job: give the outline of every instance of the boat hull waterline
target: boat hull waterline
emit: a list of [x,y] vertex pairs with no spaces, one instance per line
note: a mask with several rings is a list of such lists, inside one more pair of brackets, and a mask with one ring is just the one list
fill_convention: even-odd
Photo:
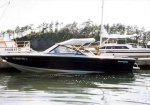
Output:
[[135,62],[135,60],[131,59],[117,59],[113,58],[115,59],[104,58],[106,59],[96,57],[92,58],[93,57],[82,57],[76,56],[76,57],[58,56],[41,56],[37,55],[33,56],[25,56],[21,55],[17,56],[13,55],[11,56],[2,56],[3,59],[7,61],[10,65],[22,71],[26,71],[43,72],[51,72],[58,73],[56,72],[63,73],[78,74],[78,73],[82,74],[91,73],[110,72],[132,72],[133,66],[133,65]]

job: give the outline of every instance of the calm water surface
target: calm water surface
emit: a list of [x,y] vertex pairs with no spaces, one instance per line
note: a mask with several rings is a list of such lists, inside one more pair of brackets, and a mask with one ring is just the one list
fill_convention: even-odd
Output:
[[85,75],[60,75],[42,74],[32,73],[4,72],[0,72],[0,105],[150,105],[150,70],[141,70],[143,71],[138,71],[128,74],[107,74]]

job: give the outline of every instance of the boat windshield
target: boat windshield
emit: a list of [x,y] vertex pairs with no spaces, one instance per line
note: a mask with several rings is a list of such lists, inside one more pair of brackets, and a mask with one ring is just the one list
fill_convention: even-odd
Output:
[[58,46],[49,52],[49,53],[54,54],[70,54],[81,55],[85,55],[83,54],[77,50],[75,50],[69,47],[60,45]]

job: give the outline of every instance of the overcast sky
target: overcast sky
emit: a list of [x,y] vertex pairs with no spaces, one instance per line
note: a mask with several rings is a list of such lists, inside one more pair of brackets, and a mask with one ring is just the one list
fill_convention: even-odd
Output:
[[[63,22],[65,24],[72,23],[75,21],[79,23],[79,24],[88,20],[89,19],[91,19],[94,23],[99,24],[101,23],[101,14],[102,0],[4,0],[0,0],[0,30],[14,29],[18,26],[23,26],[31,24],[37,25],[41,24],[45,22],[49,23],[53,21]],[[150,0],[104,0],[104,8],[103,23],[105,24],[110,23],[108,24],[119,23],[126,25],[136,25],[140,27],[140,28],[145,26],[146,30],[150,30]],[[6,3],[8,2],[10,1],[9,5],[2,6]]]

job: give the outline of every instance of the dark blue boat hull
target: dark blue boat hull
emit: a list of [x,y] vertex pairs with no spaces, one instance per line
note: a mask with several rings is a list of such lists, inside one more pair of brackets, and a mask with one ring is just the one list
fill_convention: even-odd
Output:
[[110,59],[104,58],[106,59],[98,58],[81,57],[77,57],[53,56],[3,56],[2,58],[6,60],[8,63],[20,65],[24,67],[28,67],[44,69],[51,70],[59,70],[61,73],[61,69],[63,73],[64,70],[70,71],[68,70],[74,70],[78,72],[79,71],[85,71],[100,72],[132,72],[134,63],[135,63],[135,60],[131,59]]

